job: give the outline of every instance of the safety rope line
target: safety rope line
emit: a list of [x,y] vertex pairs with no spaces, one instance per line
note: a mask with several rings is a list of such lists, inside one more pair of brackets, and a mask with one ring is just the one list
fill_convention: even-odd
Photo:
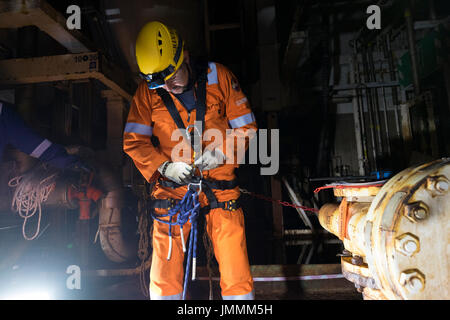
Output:
[[[28,174],[15,177],[8,182],[8,186],[15,189],[11,208],[13,212],[18,212],[19,216],[24,219],[22,230],[23,237],[27,240],[34,240],[39,234],[42,215],[42,203],[46,202],[49,196],[54,189],[56,184],[57,172],[42,179],[43,174],[40,169],[35,170]],[[26,225],[29,219],[33,217],[38,212],[38,218],[36,230],[33,236],[28,236],[26,232]]]
[[[183,252],[187,252],[184,241],[183,227],[187,222],[191,222],[190,239],[189,237],[188,252],[182,298],[184,301],[186,297],[188,278],[190,272],[191,264],[192,262],[192,280],[195,280],[196,276],[197,242],[197,222],[200,212],[200,203],[198,199],[198,193],[195,191],[189,188],[181,201],[179,202],[165,214],[156,214],[152,211],[152,218],[158,221],[169,225],[169,250],[167,260],[170,260],[172,251],[172,226],[180,225],[180,235],[182,239]],[[161,219],[169,216],[169,221]],[[173,217],[177,215],[176,220]]]
[[280,200],[278,199],[274,199],[270,197],[260,194],[254,193],[242,188],[240,188],[241,193],[246,194],[253,197],[271,202],[277,203],[283,206],[287,206],[290,207],[303,209],[304,211],[308,211],[316,213],[320,212],[318,211],[320,210],[316,208],[312,208],[304,206],[298,205],[285,201]]
[[209,286],[209,300],[213,300],[212,275],[212,272],[211,263],[213,252],[213,245],[211,240],[208,234],[207,224],[207,220],[205,218],[204,226],[203,241],[206,253],[207,263],[208,276]]
[[[386,183],[387,179],[382,181],[373,182],[365,183],[359,183],[355,184],[353,183],[349,183],[331,184],[316,188],[314,191],[315,194],[321,191],[321,190],[333,188],[334,189],[359,188],[377,187],[382,186]],[[318,213],[319,209],[294,204],[286,201],[282,201],[278,199],[274,199],[270,197],[260,194],[254,193],[242,188],[240,188],[241,193],[246,194],[253,197],[271,202],[277,203],[281,205],[290,207],[303,209],[304,211],[308,211]]]
[[373,183],[352,184],[331,184],[316,188],[313,193],[317,193],[321,191],[321,190],[333,188],[334,189],[338,189],[357,188],[361,188],[376,187],[383,186],[387,180],[385,180],[385,181]]

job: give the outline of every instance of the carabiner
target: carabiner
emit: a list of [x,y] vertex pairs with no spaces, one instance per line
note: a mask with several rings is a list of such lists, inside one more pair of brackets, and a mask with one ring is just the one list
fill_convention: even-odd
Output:
[[191,186],[191,185],[199,187],[198,188],[197,192],[199,196],[202,191],[202,182],[201,178],[200,181],[196,183],[189,183],[188,186],[188,190],[190,190]]
[[190,133],[189,129],[193,127],[196,132],[201,139],[201,133],[197,126],[194,125],[196,124],[190,124],[192,125],[188,125],[186,129],[186,135],[189,141],[190,139],[191,141]]
[[[199,187],[198,188],[198,194],[199,196],[202,190],[202,184],[203,174],[199,169],[200,174],[199,178],[200,178],[198,182],[192,182],[188,183],[188,190],[189,190],[191,185]],[[195,177],[197,177],[196,175]]]

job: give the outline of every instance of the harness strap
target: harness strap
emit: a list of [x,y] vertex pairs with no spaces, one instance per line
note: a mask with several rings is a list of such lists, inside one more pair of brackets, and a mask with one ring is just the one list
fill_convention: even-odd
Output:
[[[200,131],[203,135],[203,130],[205,126],[206,102],[206,92],[207,74],[208,66],[207,62],[204,62],[196,64],[196,71],[198,75],[198,78],[196,92],[197,97],[196,103],[197,101],[196,112],[196,121],[201,123],[201,130]],[[193,141],[193,139],[190,140]]]
[[[195,65],[195,71],[198,76],[196,82],[197,86],[194,86],[196,94],[196,122],[201,122],[201,128],[197,128],[200,133],[202,134],[204,126],[206,110],[206,93],[207,71],[207,64],[203,62]],[[181,130],[183,135],[186,138],[185,134],[186,128],[177,109],[169,92],[162,88],[157,88],[156,91],[163,101],[165,105],[177,127]],[[193,130],[189,139],[191,142],[191,147],[196,151],[199,146],[194,145],[195,140],[193,135],[194,135],[196,130]]]
[[[208,200],[210,208],[215,208],[219,207],[219,203],[212,189],[226,190],[233,189],[238,186],[237,180],[202,180],[202,190],[205,194]],[[183,186],[174,182],[166,180],[160,180],[161,186],[166,187],[173,188],[177,188]]]
[[[215,207],[208,205],[200,209],[202,213],[206,214],[212,209],[220,208],[226,210],[230,211],[234,211],[240,208],[241,206],[239,199],[235,200],[230,200],[222,202],[217,202],[217,205]],[[151,199],[149,206],[152,209],[160,208],[158,209],[167,209],[169,210],[173,208],[178,204],[180,200],[176,199],[168,198],[170,199]]]
[[[203,179],[202,182],[203,185],[208,185],[211,189],[226,190],[233,189],[237,187],[238,185],[238,181],[236,180],[221,180]],[[179,184],[175,182],[168,180],[160,180],[159,183],[162,187],[173,188],[177,188],[188,185],[186,184]]]
[[156,89],[156,90],[158,94],[162,99],[173,120],[179,129],[183,129],[184,132],[185,128],[185,127],[180,115],[169,93],[165,90],[161,88]]

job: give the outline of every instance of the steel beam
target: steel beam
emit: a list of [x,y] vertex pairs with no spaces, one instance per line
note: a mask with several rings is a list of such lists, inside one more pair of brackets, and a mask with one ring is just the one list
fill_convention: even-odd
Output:
[[29,26],[35,26],[50,36],[63,46],[70,52],[75,53],[85,52],[93,49],[94,47],[90,41],[78,30],[69,30],[66,25],[66,18],[60,13],[43,0],[30,0],[26,1],[8,0],[0,1],[0,28],[19,28]]
[[102,93],[102,97],[106,98],[107,118],[107,143],[106,141],[108,158],[115,168],[121,167],[123,158],[123,129],[125,104],[121,96],[120,96],[115,92],[111,90],[103,90]]
[[[342,278],[341,264],[310,264],[306,265],[254,265],[250,266],[252,276],[258,281],[279,281],[304,280],[309,280]],[[107,269],[91,270],[85,271],[86,276],[96,276],[100,277],[119,276],[128,276],[139,275],[141,271],[141,267],[125,269]],[[198,266],[196,272],[197,276],[197,280],[207,280],[208,276],[208,271],[206,267],[202,266]],[[217,267],[212,267],[212,277],[217,278],[219,275],[219,271]],[[147,262],[146,268],[150,267],[151,262]]]
[[412,5],[410,0],[410,4],[405,11],[405,18],[406,28],[408,39],[408,43],[409,51],[411,59],[411,66],[413,75],[414,89],[416,96],[419,96],[421,92],[421,86],[419,74],[419,64],[418,60],[416,44],[414,27],[414,23],[410,6]]
[[[341,264],[314,264],[310,265],[251,265],[251,271],[254,281],[254,288],[257,300],[316,299],[362,299],[361,294],[357,292],[353,283],[344,278],[341,269]],[[114,281],[115,293],[118,285],[126,283],[132,286],[127,288],[127,292],[122,297],[129,298],[139,294],[140,276],[141,267],[130,269],[100,270],[85,270],[81,273],[89,284],[98,283],[103,284],[107,281]],[[197,267],[197,276],[196,281],[189,281],[189,293],[192,299],[199,300],[207,299],[209,288],[209,276],[206,267]],[[214,299],[220,299],[219,273],[217,267],[213,267],[212,274],[212,289],[214,293]],[[107,291],[100,290],[101,297],[110,297]],[[148,262],[144,272],[149,272],[150,262]],[[116,277],[112,279],[105,279],[109,277]],[[101,288],[97,284],[95,288]]]
[[0,84],[7,85],[50,82],[67,80],[96,79],[130,102],[135,90],[135,83],[124,79],[122,72],[111,65],[105,57],[97,52],[89,52],[80,54],[71,54],[31,58],[14,59],[0,60]]
[[[280,239],[283,237],[284,229],[283,211],[282,206],[278,203],[272,202],[273,226],[273,233],[274,237]],[[282,189],[281,182],[273,176],[270,177],[271,187],[271,191],[273,199],[282,199]],[[277,114],[274,112],[269,112],[267,119],[269,129],[277,129],[279,127]]]
[[[353,283],[344,278],[342,273],[341,264],[301,264],[283,265],[251,265],[250,268],[254,283],[255,292],[258,299],[268,299],[272,300],[283,299],[304,299],[308,297],[316,298],[321,297],[327,299],[335,299],[341,296],[347,299],[361,299],[361,295],[356,290]],[[142,268],[138,267],[134,269],[94,270],[84,271],[83,274],[94,281],[95,278],[102,277],[137,277],[140,273]],[[203,299],[208,290],[209,275],[206,266],[197,266],[197,280],[189,283],[192,294],[196,294]],[[220,295],[219,280],[219,269],[213,265],[211,275],[212,285],[215,297]],[[150,268],[150,262],[148,262],[145,269]]]

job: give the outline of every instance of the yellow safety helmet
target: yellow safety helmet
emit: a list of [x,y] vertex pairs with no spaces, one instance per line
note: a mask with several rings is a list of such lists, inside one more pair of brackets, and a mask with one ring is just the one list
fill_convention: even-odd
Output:
[[164,85],[165,81],[172,77],[181,65],[183,61],[183,49],[184,45],[183,41],[176,31],[157,21],[153,21],[146,24],[139,32],[136,42],[136,59],[141,72],[141,76],[147,81],[149,88],[154,89]]

